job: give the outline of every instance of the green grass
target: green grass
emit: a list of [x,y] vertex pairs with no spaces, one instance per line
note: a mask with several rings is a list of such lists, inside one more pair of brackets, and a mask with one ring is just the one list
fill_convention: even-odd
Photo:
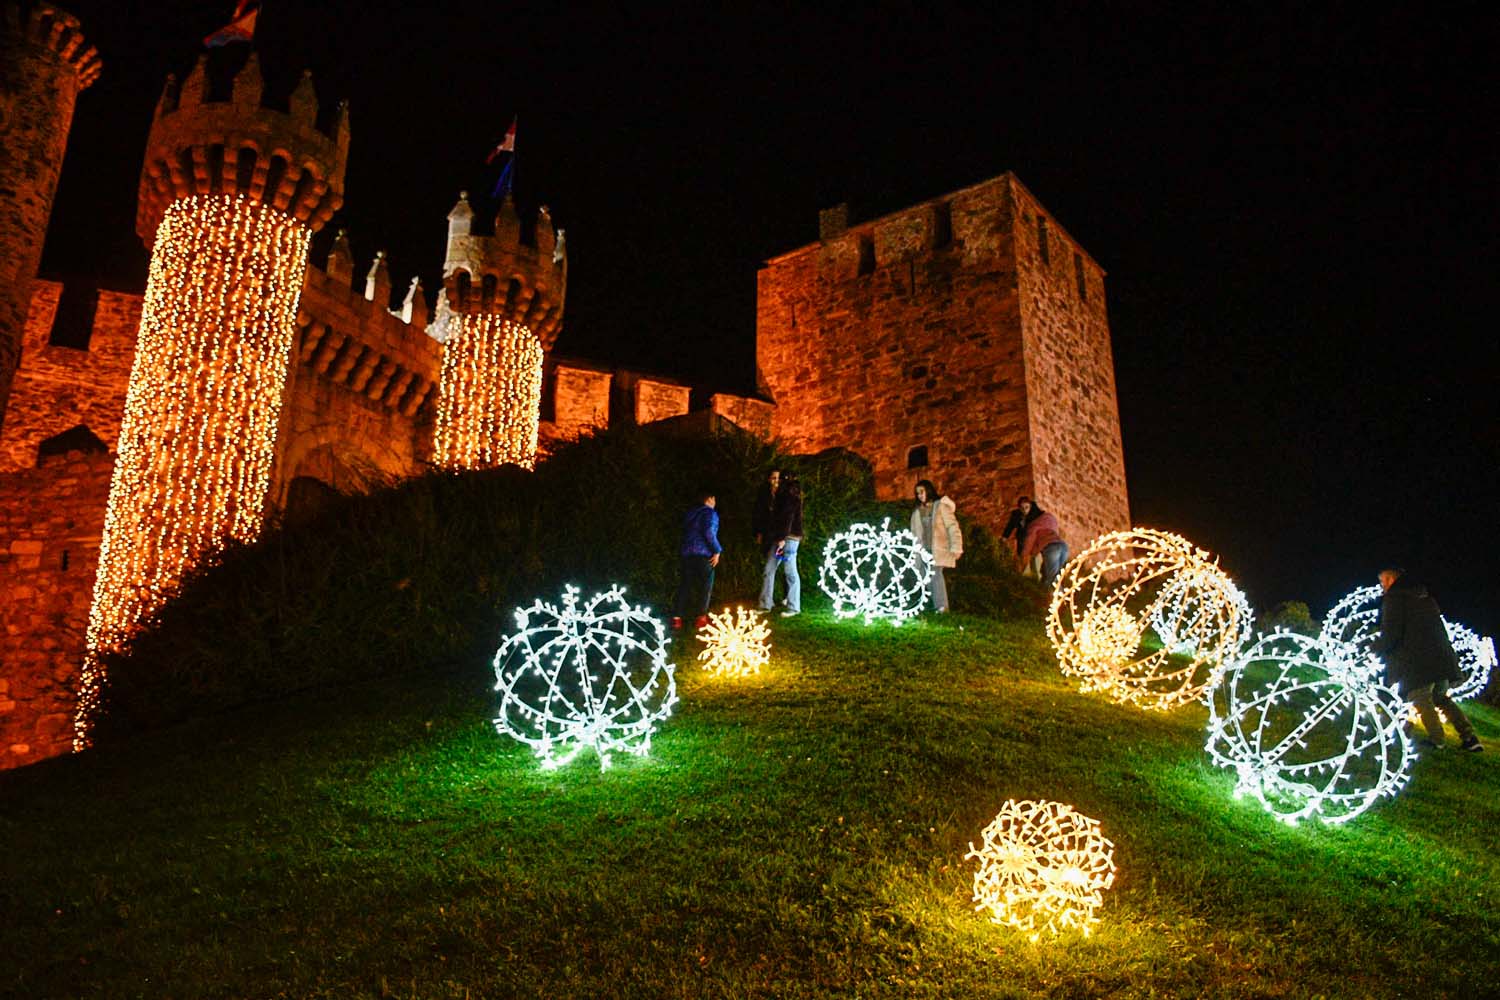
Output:
[[[1230,776],[1210,769],[1201,750],[1201,709],[1151,716],[1076,693],[1058,676],[1038,625],[957,615],[895,629],[837,621],[816,612],[776,625],[772,666],[750,682],[711,681],[694,665],[692,641],[678,644],[680,706],[643,759],[625,758],[602,774],[590,754],[551,774],[492,730],[489,664],[476,661],[263,704],[151,734],[131,744],[0,776],[0,993],[37,997],[1398,997],[1494,996],[1500,964],[1500,858],[1496,858],[1500,753],[1426,757],[1406,792],[1342,828],[1285,827],[1233,795]],[[968,845],[1008,797],[1056,797],[1099,819],[1115,844],[1119,875],[1094,936],[1033,943],[974,914]],[[1500,736],[1500,715],[1480,707],[1472,715],[1488,741]]]

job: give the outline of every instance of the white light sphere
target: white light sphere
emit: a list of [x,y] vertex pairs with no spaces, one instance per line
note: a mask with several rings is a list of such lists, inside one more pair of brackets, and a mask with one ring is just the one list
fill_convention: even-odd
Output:
[[978,859],[980,863],[974,878],[975,909],[988,912],[993,922],[1015,927],[1036,941],[1044,931],[1053,935],[1072,929],[1088,935],[1096,922],[1104,891],[1112,886],[1115,874],[1112,842],[1102,836],[1098,822],[1063,803],[1046,800],[1009,800],[982,833],[982,843],[977,849],[971,841],[966,859]]
[[[1063,674],[1078,678],[1083,691],[1099,691],[1118,702],[1161,711],[1201,699],[1217,680],[1228,657],[1243,644],[1250,625],[1244,596],[1208,553],[1179,536],[1151,528],[1109,533],[1094,540],[1064,566],[1055,584],[1047,626]],[[1163,642],[1157,649],[1145,642],[1149,631],[1156,631]]]
[[[1380,609],[1383,592],[1381,586],[1371,585],[1354,589],[1336,604],[1325,618],[1321,633],[1324,637],[1352,644],[1367,653],[1380,633]],[[1462,678],[1447,689],[1448,696],[1456,702],[1474,698],[1485,689],[1496,663],[1496,652],[1493,640],[1445,617],[1442,620],[1458,659]],[[1384,663],[1378,660],[1368,661],[1378,677],[1383,675]]]
[[878,620],[885,620],[897,625],[921,612],[927,600],[927,588],[933,565],[931,556],[909,529],[890,530],[888,517],[880,527],[861,523],[832,537],[825,548],[818,586],[832,598],[834,614],[841,618],[862,616],[866,625]]
[[1346,822],[1402,788],[1409,778],[1414,752],[1403,726],[1407,706],[1396,689],[1377,680],[1367,654],[1351,644],[1277,631],[1261,637],[1229,664],[1223,680],[1211,696],[1206,749],[1214,763],[1236,773],[1235,797],[1252,796],[1271,814],[1290,825],[1309,817],[1330,825]]
[[560,606],[540,601],[515,613],[516,632],[506,637],[494,659],[495,690],[501,693],[499,713],[493,721],[498,731],[530,746],[545,768],[562,766],[587,747],[595,750],[601,769],[609,767],[613,753],[646,754],[656,725],[670,715],[677,700],[673,664],[667,660],[663,623],[643,607],[630,605],[620,585],[580,603],[578,587],[567,586]]
[[697,656],[710,676],[740,678],[756,675],[769,660],[770,650],[770,629],[764,614],[738,606],[732,611],[708,615],[708,622],[699,630],[698,637],[705,647]]
[[[1192,570],[1174,575],[1161,590],[1148,615],[1150,627],[1166,649],[1179,654],[1190,654],[1196,651],[1197,644],[1205,634],[1213,635],[1218,602],[1205,597],[1204,591],[1223,586],[1224,582],[1212,574],[1205,576]],[[1247,597],[1232,581],[1227,581],[1229,594],[1238,612],[1241,635],[1248,640],[1255,617]]]

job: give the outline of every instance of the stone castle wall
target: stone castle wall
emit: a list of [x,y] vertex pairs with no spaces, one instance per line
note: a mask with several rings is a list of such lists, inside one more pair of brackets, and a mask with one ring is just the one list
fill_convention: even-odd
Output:
[[40,467],[0,474],[0,768],[19,766],[69,751],[73,735],[73,710],[85,645],[85,635],[113,461],[111,454],[70,454],[48,457]]
[[0,3],[0,144],[0,428],[8,411],[7,401],[22,350],[23,333],[30,313],[33,281],[37,273],[77,98],[98,76],[102,67],[96,51],[86,42],[77,19],[45,3],[22,4],[6,0]]
[[58,281],[36,280],[23,343],[23,361],[15,379],[0,445],[0,472],[32,468],[38,463],[38,448],[46,440],[82,424],[113,451],[118,438],[139,323],[141,295],[99,290],[92,319],[92,332],[86,349],[49,344],[63,287]]
[[[1100,526],[1125,527],[1128,518],[1101,272],[1058,227],[1050,236],[1057,246],[1045,276],[1035,276],[1037,251],[1027,241],[1023,216],[1040,208],[1014,177],[1008,174],[873,221],[850,227],[843,209],[823,213],[819,242],[770,260],[758,276],[757,361],[763,384],[776,405],[771,428],[792,450],[806,452],[846,446],[872,462],[878,495],[886,499],[910,497],[916,480],[930,478],[968,514],[998,531],[1018,493],[1032,494],[1056,513],[1075,548]],[[1077,250],[1096,294],[1082,305],[1061,299],[1072,271]],[[1071,415],[1087,413],[1087,430]]]
[[761,377],[776,406],[772,430],[794,451],[814,452],[833,447],[848,447],[872,463],[878,495],[885,499],[910,497],[916,480],[929,477],[967,513],[990,525],[1001,524],[1015,493],[1031,489],[1032,461],[1026,414],[1026,381],[1010,219],[1009,185],[1003,178],[850,229],[825,216],[821,242],[771,260],[758,275],[757,359]]
[[1016,237],[1030,432],[1033,455],[1033,491],[1045,508],[1057,511],[1064,534],[1075,552],[1097,535],[1129,526],[1125,472],[1102,270],[1049,217],[1037,200],[1017,182],[1013,188],[1017,208]]

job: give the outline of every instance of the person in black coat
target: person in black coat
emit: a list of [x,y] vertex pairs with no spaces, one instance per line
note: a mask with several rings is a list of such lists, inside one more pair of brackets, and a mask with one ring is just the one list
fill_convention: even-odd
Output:
[[1373,651],[1384,659],[1388,681],[1398,684],[1403,694],[1417,709],[1432,748],[1440,748],[1445,744],[1440,711],[1452,722],[1460,737],[1462,749],[1476,753],[1484,749],[1468,719],[1446,692],[1448,684],[1462,679],[1458,658],[1452,646],[1437,603],[1422,584],[1407,579],[1399,568],[1382,569],[1378,578],[1384,591],[1380,609],[1380,632],[1372,644]]
[[780,469],[773,468],[768,472],[766,481],[760,486],[754,501],[751,521],[752,529],[763,558],[774,544],[774,539],[769,539],[775,514],[775,499],[780,486],[782,473]]
[[1002,538],[1009,538],[1014,535],[1017,556],[1022,551],[1027,530],[1032,522],[1042,513],[1035,507],[1028,496],[1022,495],[1017,498],[1003,531]]
[[[792,617],[800,613],[800,579],[797,563],[797,556],[803,531],[802,520],[802,495],[800,483],[793,473],[784,470],[779,477],[779,484],[773,486],[769,517],[763,532],[757,527],[757,536],[766,558],[758,607],[765,612],[773,607],[775,582],[778,565],[783,572],[787,587],[783,617]],[[757,511],[761,508],[758,500]]]

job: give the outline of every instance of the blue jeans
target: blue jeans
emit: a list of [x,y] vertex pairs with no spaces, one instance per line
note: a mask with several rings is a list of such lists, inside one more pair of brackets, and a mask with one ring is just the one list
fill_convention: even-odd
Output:
[[1041,554],[1042,559],[1041,582],[1044,588],[1050,590],[1069,556],[1069,550],[1066,543],[1060,541],[1051,543],[1044,547]]
[[800,539],[787,538],[784,544],[784,561],[779,561],[774,546],[768,554],[763,573],[763,582],[758,603],[761,609],[768,610],[773,606],[776,571],[779,564],[784,570],[787,588],[785,604],[787,610],[800,613],[800,579],[797,566],[797,555]]

